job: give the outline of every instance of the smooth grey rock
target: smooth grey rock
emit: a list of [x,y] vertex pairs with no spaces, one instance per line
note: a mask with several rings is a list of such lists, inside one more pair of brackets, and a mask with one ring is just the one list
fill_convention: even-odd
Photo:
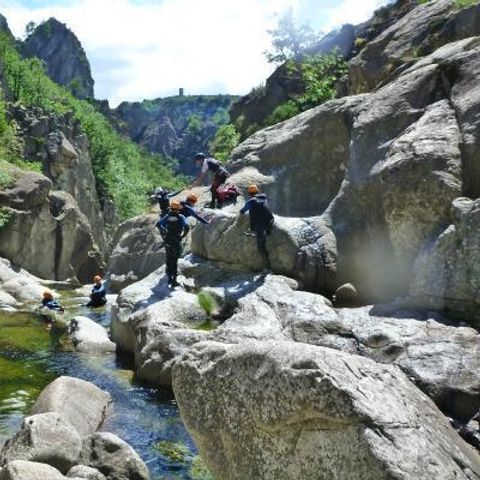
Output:
[[150,476],[147,468],[145,464],[131,446],[113,434],[105,432],[98,432],[84,439],[83,444],[82,457],[82,463],[98,470],[109,480],[149,480]]
[[109,257],[108,268],[110,283],[114,290],[120,290],[131,284],[144,278],[165,263],[165,251],[162,247],[163,241],[155,225],[159,218],[158,214],[149,214],[130,219],[120,225],[112,242],[113,248],[112,252]]
[[56,469],[46,464],[21,460],[17,460],[8,463],[3,470],[0,470],[0,480],[65,480],[65,477]]
[[89,318],[81,316],[78,316],[71,319],[68,328],[68,332],[76,351],[84,353],[102,353],[115,352],[116,347],[114,343],[111,341],[105,328]]
[[480,300],[479,263],[475,260],[480,257],[480,244],[478,236],[478,228],[480,228],[480,201],[466,198],[458,198],[453,203],[451,214],[451,224],[446,227],[434,241],[427,245],[417,258],[414,266],[409,292],[417,304],[430,306],[434,308],[447,310],[459,316],[478,328],[480,324]]
[[106,477],[102,473],[95,469],[90,467],[80,465],[78,466],[72,467],[66,475],[66,477],[70,478],[75,477],[73,478],[78,478],[90,480],[106,480]]
[[469,480],[480,478],[480,460],[477,453],[458,436],[432,402],[408,381],[407,377],[394,367],[381,365],[369,360],[329,349],[287,342],[267,342],[249,341],[235,346],[203,341],[192,348],[173,369],[173,386],[182,416],[200,451],[215,477],[226,479],[260,478],[281,480],[294,478],[311,479],[407,479],[416,478],[442,480],[454,478]]
[[49,412],[30,416],[25,418],[19,432],[5,443],[0,454],[0,464],[4,465],[14,460],[24,460],[49,464],[64,474],[77,463],[82,449],[82,440],[74,427],[59,414],[55,412]]
[[108,405],[111,401],[110,394],[100,389],[90,382],[71,377],[61,376],[48,385],[41,393],[34,405],[31,413],[58,412],[75,428],[82,438],[91,434],[101,426],[105,418]]

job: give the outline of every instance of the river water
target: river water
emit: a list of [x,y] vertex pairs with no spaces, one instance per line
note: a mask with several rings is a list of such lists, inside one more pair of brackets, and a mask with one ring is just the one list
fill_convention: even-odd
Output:
[[[55,325],[49,330],[43,317],[37,314],[0,312],[0,444],[18,430],[22,420],[43,388],[58,376],[67,375],[90,381],[111,394],[113,401],[112,412],[102,429],[114,433],[129,443],[138,452],[149,468],[152,478],[158,480],[182,479],[197,480],[208,480],[212,478],[205,469],[181,420],[176,403],[170,391],[150,388],[135,381],[130,359],[123,359],[113,354],[98,356],[88,356],[74,352],[65,334],[65,327]],[[70,292],[63,293],[66,308],[65,321],[75,315],[85,315],[107,327],[111,324],[109,308],[91,310],[81,306],[78,299]]]

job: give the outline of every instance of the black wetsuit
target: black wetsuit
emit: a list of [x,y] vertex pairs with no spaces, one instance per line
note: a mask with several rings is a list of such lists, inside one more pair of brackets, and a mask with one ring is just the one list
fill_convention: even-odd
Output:
[[175,212],[170,212],[157,222],[157,226],[161,232],[164,239],[166,254],[166,272],[168,279],[168,283],[172,286],[177,286],[178,260],[181,254],[181,240],[189,233],[189,226],[184,216]]
[[266,240],[272,229],[274,221],[274,217],[269,207],[267,198],[265,194],[258,194],[249,199],[241,210],[242,214],[249,212],[250,226],[250,230],[254,232],[256,237],[258,250],[262,257],[264,258],[267,268],[271,268],[269,255],[266,246]]

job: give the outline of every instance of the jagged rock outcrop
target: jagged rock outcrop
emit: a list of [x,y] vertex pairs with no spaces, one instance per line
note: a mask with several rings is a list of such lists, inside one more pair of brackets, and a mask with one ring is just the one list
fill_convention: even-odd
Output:
[[227,112],[231,105],[238,97],[227,95],[180,95],[171,97],[148,100],[141,102],[123,102],[115,109],[110,112],[110,117],[113,123],[120,132],[129,136],[132,140],[148,149],[151,153],[159,153],[179,160],[178,170],[182,173],[191,175],[195,173],[195,166],[192,161],[196,152],[209,150],[209,144],[220,126],[228,123],[228,116]]
[[41,108],[28,108],[20,106],[14,106],[11,115],[18,127],[17,134],[22,141],[23,155],[27,160],[41,162],[43,167],[43,173],[52,180],[55,189],[65,191],[73,196],[91,225],[95,241],[103,251],[106,245],[105,227],[96,187],[89,150],[89,142],[78,122],[74,121],[69,113],[62,116],[44,112]]
[[351,89],[353,93],[369,92],[379,85],[388,82],[400,72],[423,56],[432,52],[445,44],[480,34],[480,7],[477,3],[462,9],[455,0],[437,0],[425,2],[404,16],[370,42],[366,46],[350,63],[350,71]]
[[[257,87],[234,103],[230,111],[231,122],[235,124],[242,137],[246,138],[253,132],[259,129],[278,106],[304,93],[305,87],[299,76],[292,73],[286,64],[282,64],[274,71],[266,81],[264,86]],[[345,59],[349,60],[357,55],[360,47],[356,44],[356,40],[365,45],[390,27],[417,5],[415,0],[406,2],[399,0],[378,9],[370,20],[360,25],[345,24],[339,29],[331,32],[309,47],[299,56],[298,61],[307,56],[327,54],[334,50],[340,53]],[[337,86],[338,93],[343,96],[347,93],[340,93],[348,88]],[[349,83],[343,79],[340,83]]]
[[92,77],[90,65],[84,50],[80,42],[73,32],[64,24],[54,18],[50,18],[36,27],[33,33],[26,38],[21,49],[24,56],[31,57],[37,57],[45,63],[47,72],[51,79],[60,84],[65,86],[77,97],[82,99],[94,97],[94,81]]
[[13,263],[42,278],[60,280],[75,278],[84,283],[90,282],[94,275],[103,271],[103,263],[101,254],[93,239],[90,224],[72,197],[64,192],[51,192],[52,182],[42,175],[32,172],[26,172],[13,167],[8,170],[12,183],[0,190],[0,206],[7,219],[0,230],[0,256],[7,258]]
[[250,342],[234,345],[205,342],[194,346],[175,366],[173,372],[173,386],[182,416],[200,451],[215,476],[224,479],[260,478],[265,479],[317,478],[373,480],[421,478],[425,480],[459,478],[467,480],[480,478],[480,459],[477,453],[460,439],[432,402],[409,382],[406,376],[394,367],[381,365],[366,359],[329,349],[285,342]]

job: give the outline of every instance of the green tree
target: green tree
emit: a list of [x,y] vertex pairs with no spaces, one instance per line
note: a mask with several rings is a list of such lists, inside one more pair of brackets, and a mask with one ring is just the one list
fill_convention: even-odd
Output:
[[220,127],[217,131],[214,139],[210,145],[210,149],[212,153],[215,158],[224,162],[227,161],[232,151],[238,144],[240,140],[240,135],[233,124],[228,124]]
[[35,30],[37,26],[35,22],[31,21],[29,22],[28,22],[25,28],[25,32],[26,36],[30,36]]
[[268,31],[272,38],[272,50],[263,52],[270,63],[280,64],[290,59],[295,57],[301,53],[310,45],[319,38],[319,35],[315,34],[308,24],[298,25],[295,20],[291,7],[279,20],[276,28]]

